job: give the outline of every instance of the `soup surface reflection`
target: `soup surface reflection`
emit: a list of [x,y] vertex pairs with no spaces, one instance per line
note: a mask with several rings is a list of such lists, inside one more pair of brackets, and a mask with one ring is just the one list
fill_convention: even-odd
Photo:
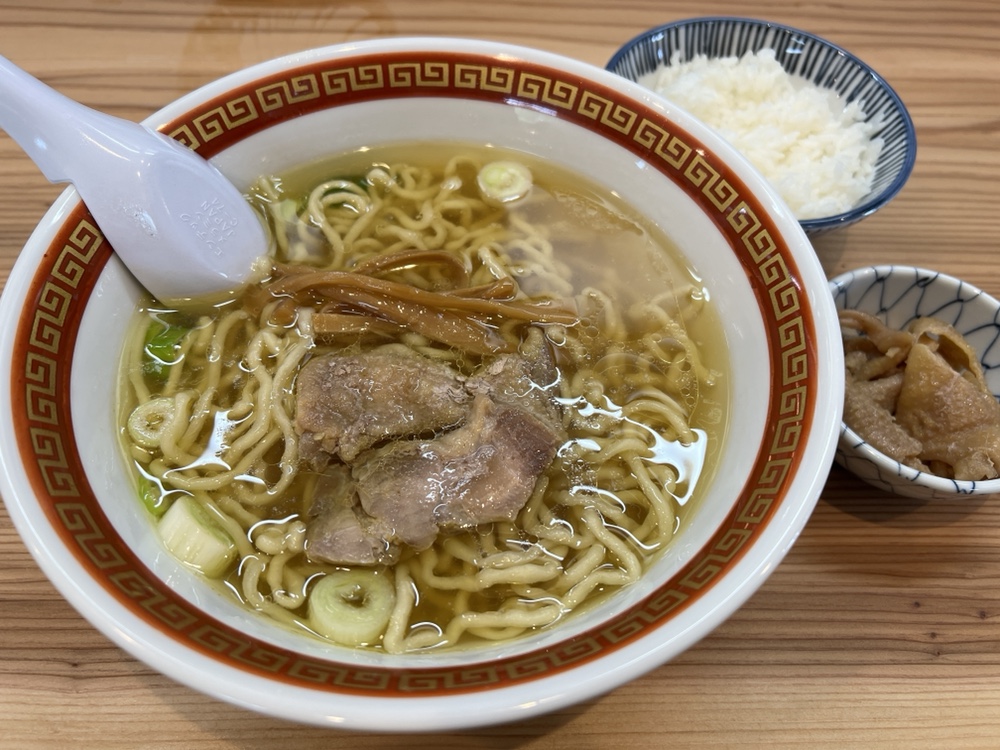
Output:
[[520,154],[453,145],[393,147],[343,155],[257,181],[249,197],[271,225],[278,246],[268,274],[239,298],[198,311],[167,309],[150,299],[138,311],[124,354],[120,418],[123,445],[135,470],[138,492],[168,550],[221,585],[249,608],[338,644],[402,653],[506,640],[545,628],[636,580],[671,542],[715,472],[728,408],[727,358],[720,325],[706,289],[667,241],[613,196],[560,169]]

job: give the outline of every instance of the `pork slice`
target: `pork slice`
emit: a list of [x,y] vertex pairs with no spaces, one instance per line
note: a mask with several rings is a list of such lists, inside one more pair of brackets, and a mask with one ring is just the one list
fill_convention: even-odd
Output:
[[328,354],[314,358],[303,366],[296,381],[296,428],[300,436],[300,449],[304,460],[320,469],[329,456],[335,456],[350,463],[363,451],[386,439],[416,436],[449,428],[462,422],[472,396],[464,389],[462,376],[450,367],[417,354],[399,351],[375,350],[355,355]]
[[306,529],[306,552],[310,560],[342,565],[365,565],[392,564],[398,560],[400,547],[386,538],[387,534],[378,530],[375,522],[356,505],[343,505],[334,508],[313,520]]
[[541,331],[532,327],[518,353],[501,355],[483,364],[469,380],[466,386],[470,392],[487,395],[496,402],[517,406],[528,411],[555,431],[562,433],[562,415],[557,400],[558,372],[550,349]]
[[352,467],[362,508],[382,526],[391,530],[393,538],[419,549],[430,547],[440,530],[471,527],[483,523],[513,520],[530,497],[538,477],[550,465],[563,436],[525,409],[497,402],[481,394],[475,398],[468,421],[460,427],[433,440],[398,441],[364,454]]
[[399,548],[387,539],[388,534],[378,528],[378,524],[359,507],[355,484],[346,466],[336,466],[318,479],[305,538],[305,551],[309,560],[342,565],[363,565],[390,564],[398,560]]

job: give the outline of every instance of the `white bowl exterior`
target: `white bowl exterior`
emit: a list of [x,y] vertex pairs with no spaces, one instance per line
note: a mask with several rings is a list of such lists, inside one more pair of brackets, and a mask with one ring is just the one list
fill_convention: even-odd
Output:
[[[31,498],[31,488],[19,467],[8,461],[0,473],[0,490],[26,543],[63,594],[96,626],[128,651],[166,674],[197,689],[265,713],[306,722],[385,730],[385,715],[394,716],[392,730],[405,731],[454,728],[512,720],[594,696],[644,672],[682,651],[718,625],[753,593],[788,550],[812,511],[832,459],[840,405],[833,397],[812,416],[816,439],[807,444],[800,468],[777,515],[727,576],[666,626],[583,666],[505,688],[452,696],[401,699],[335,694],[282,684],[278,692],[269,681],[188,650],[123,607],[99,583],[73,575],[75,560]],[[758,305],[727,242],[686,196],[663,175],[640,162],[603,163],[592,133],[543,114],[504,105],[411,100],[406,114],[408,138],[491,139],[559,162],[615,189],[644,215],[656,216],[661,229],[691,254],[692,265],[703,270],[725,323],[733,360],[743,363],[734,399],[734,420],[723,458],[729,468],[721,474],[712,495],[725,500],[698,518],[657,567],[657,574],[669,575],[700,549],[729,509],[725,498],[736,498],[759,445],[767,400],[752,392],[755,383],[767,382],[769,370],[761,317],[745,314]],[[81,325],[71,391],[73,421],[88,478],[118,533],[156,575],[218,619],[272,643],[329,658],[330,649],[276,629],[225,600],[182,567],[157,544],[150,521],[137,512],[115,436],[115,390],[124,326],[138,292],[135,283],[113,257],[102,275]],[[820,394],[840,394],[842,387],[841,349],[825,278],[804,235],[779,199],[771,195],[752,169],[725,144],[661,100],[636,86],[627,93],[666,113],[726,159],[743,180],[762,195],[794,254],[809,304],[816,313]],[[630,85],[596,68],[535,51],[457,40],[387,40],[300,54],[237,73],[176,102],[146,122],[154,127],[170,121],[191,108],[257,77],[320,59],[355,54],[361,50],[450,49],[485,54],[515,55],[622,88]],[[219,154],[214,161],[242,188],[260,173],[277,171],[331,151],[319,134],[330,132],[329,114],[321,112],[263,131]],[[12,274],[0,306],[0,322],[10,330],[16,325],[35,261],[75,197],[71,189],[43,221]],[[376,109],[393,110],[393,104],[378,102],[339,108],[334,116],[347,147],[399,140],[389,119],[381,130],[368,119]],[[655,588],[653,575],[571,625],[571,632],[581,632],[615,608],[634,603]],[[0,345],[0,382],[11,382],[9,338]],[[0,434],[2,456],[17,455],[6,413]],[[591,164],[574,161],[573,150],[582,143],[595,155]],[[348,653],[337,657],[364,663],[383,660],[379,655]],[[540,647],[567,634],[562,629],[536,638],[530,645]],[[298,146],[275,160],[276,145],[289,137]],[[426,656],[401,658],[398,664],[426,663]],[[510,117],[518,119],[518,136],[510,140]],[[433,117],[442,105],[449,109],[449,117]],[[463,657],[442,656],[442,666]],[[524,644],[498,648],[501,654]]]

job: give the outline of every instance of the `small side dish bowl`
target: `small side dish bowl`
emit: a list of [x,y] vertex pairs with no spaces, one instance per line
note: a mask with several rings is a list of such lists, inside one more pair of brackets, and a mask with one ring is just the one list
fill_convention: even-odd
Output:
[[833,90],[845,103],[860,102],[867,121],[876,124],[870,137],[882,139],[883,144],[876,162],[870,191],[849,210],[834,215],[800,220],[802,227],[810,235],[850,225],[874,213],[891,201],[903,187],[911,173],[916,157],[916,134],[910,115],[897,93],[872,67],[843,48],[814,34],[771,21],[736,17],[699,17],[669,23],[647,30],[622,46],[607,63],[607,69],[634,82],[662,66],[669,65],[676,55],[682,64],[702,55],[708,58],[737,57],[767,49],[774,50],[777,61],[788,74],[803,77],[821,88]]
[[[651,93],[600,68],[544,52],[475,40],[399,38],[369,41],[303,52],[232,74],[172,103],[145,121],[208,157],[243,191],[261,175],[275,175],[330,155],[412,144],[441,149],[473,144],[550,163],[619,196],[630,217],[667,238],[717,306],[720,348],[729,364],[727,423],[713,444],[719,466],[701,499],[666,547],[632,583],[578,612],[516,638],[447,649],[386,650],[346,647],[268,619],[167,552],[153,519],[141,506],[121,441],[117,416],[123,343],[142,291],[111,251],[73,189],[64,192],[27,242],[0,298],[0,493],[27,547],[64,596],[115,643],[170,677],[217,698],[270,715],[324,726],[377,731],[438,731],[521,719],[602,694],[674,657],[723,622],[762,584],[796,539],[815,506],[831,465],[841,418],[843,361],[836,315],[825,275],[804,232],[767,184],[717,135]],[[666,461],[661,434],[651,434],[649,456],[637,451],[640,461]],[[599,262],[576,285],[591,285]]]
[[[969,283],[939,272],[910,266],[888,265],[862,268],[845,273],[831,280],[830,285],[837,310],[857,310],[874,316],[893,329],[903,329],[917,317],[933,317],[953,326],[973,348],[978,356],[989,390],[995,395],[1000,395],[1000,302]],[[1000,492],[1000,479],[977,481],[960,481],[942,477],[904,465],[874,448],[844,423],[841,432],[835,459],[837,463],[873,486],[893,494],[920,499],[947,499]]]

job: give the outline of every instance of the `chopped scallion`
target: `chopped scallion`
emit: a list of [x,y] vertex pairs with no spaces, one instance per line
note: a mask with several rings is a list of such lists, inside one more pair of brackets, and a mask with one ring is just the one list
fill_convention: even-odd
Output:
[[220,577],[225,572],[236,557],[237,549],[231,536],[195,498],[188,496],[181,496],[170,505],[158,524],[159,533],[167,549],[181,561],[199,570],[210,578]]
[[530,170],[522,164],[512,161],[497,161],[486,164],[478,173],[477,182],[483,199],[488,203],[495,205],[501,205],[510,203],[525,197],[531,190],[533,186],[533,179]]
[[144,349],[144,356],[143,372],[159,382],[166,381],[170,368],[179,361],[179,351],[181,343],[190,330],[189,328],[163,323],[157,321],[152,323],[147,331]]
[[391,616],[395,602],[394,586],[388,574],[383,571],[354,569],[350,570],[338,570],[324,576],[315,584],[309,596],[309,623],[314,630],[340,644],[350,646],[358,646],[375,643],[383,634]]

